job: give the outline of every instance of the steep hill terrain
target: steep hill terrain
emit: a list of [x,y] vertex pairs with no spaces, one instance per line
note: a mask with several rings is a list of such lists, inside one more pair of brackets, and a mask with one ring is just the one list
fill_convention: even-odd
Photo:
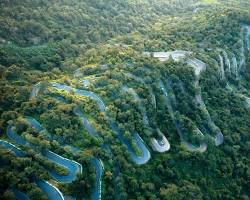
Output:
[[0,5],[0,199],[9,199],[61,200],[74,199],[111,200],[116,199],[147,200],[246,200],[250,198],[250,136],[250,2],[241,0],[170,0],[109,1],[86,0],[31,0],[17,1],[1,0]]

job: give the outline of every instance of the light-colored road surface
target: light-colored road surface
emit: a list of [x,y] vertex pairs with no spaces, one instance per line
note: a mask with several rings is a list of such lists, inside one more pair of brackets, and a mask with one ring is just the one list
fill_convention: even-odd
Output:
[[[186,61],[188,65],[192,66],[194,69],[196,78],[195,83],[195,87],[198,88],[198,92],[195,97],[197,104],[206,110],[208,123],[216,130],[218,130],[215,137],[210,136],[215,140],[215,145],[218,146],[222,144],[224,139],[223,140],[223,135],[220,130],[215,124],[212,120],[210,115],[203,100],[201,92],[199,85],[200,73],[206,69],[206,64],[200,60],[195,58],[191,58]],[[171,52],[154,52],[152,53],[148,53],[145,55],[152,55],[162,61],[162,56],[166,56],[165,57],[167,61],[173,53]],[[192,54],[192,52],[190,52],[184,53],[187,51],[184,51],[178,50],[174,52],[180,52],[176,55],[180,55],[176,57],[175,61],[179,61],[181,57],[182,58],[185,58],[187,54],[188,55]],[[168,97],[166,90],[163,83],[161,81],[160,86],[160,87],[165,94],[166,97]],[[234,57],[235,62],[236,60],[236,66],[234,62],[234,67],[238,70],[237,64],[236,57]],[[186,144],[186,145],[191,151],[194,147],[190,148],[191,146]],[[204,150],[206,145],[202,145],[202,150]],[[223,74],[225,74],[224,71],[224,64],[223,67]],[[171,113],[171,109],[169,105],[169,107]],[[222,59],[223,60],[221,56],[220,59]]]

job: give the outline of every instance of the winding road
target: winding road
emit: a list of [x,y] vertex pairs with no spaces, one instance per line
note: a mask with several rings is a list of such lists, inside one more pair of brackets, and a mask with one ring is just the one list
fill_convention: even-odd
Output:
[[142,153],[142,155],[138,157],[129,143],[124,137],[122,133],[121,129],[118,128],[118,126],[114,120],[109,117],[106,111],[106,107],[105,104],[101,98],[96,94],[92,92],[84,90],[76,89],[72,87],[63,84],[57,83],[52,83],[51,86],[57,89],[75,93],[82,96],[89,97],[96,101],[101,112],[104,112],[106,119],[110,122],[110,126],[112,130],[116,133],[119,139],[126,145],[129,152],[133,161],[137,164],[142,165],[140,164],[145,164],[149,160],[151,156],[149,151],[140,137],[137,137],[138,133],[132,134],[133,138],[136,142],[138,146]]
[[[124,138],[122,132],[118,127],[118,126],[114,120],[112,120],[107,116],[105,103],[103,101],[99,96],[92,92],[84,90],[76,89],[72,87],[66,85],[53,82],[50,86],[60,91],[65,91],[86,97],[88,97],[96,101],[100,111],[105,113],[105,117],[110,121],[110,126],[113,131],[118,134],[118,138],[126,145],[129,152],[132,160],[138,165],[145,164],[151,158],[150,153],[146,147],[143,141],[137,133],[133,133],[133,139],[135,140],[138,147],[141,151],[143,155],[137,156],[129,142]],[[94,157],[92,163],[95,167],[96,173],[96,180],[95,187],[91,196],[93,200],[101,199],[101,180],[103,172],[103,165],[101,161],[95,158]],[[84,126],[89,133],[93,136],[98,136],[95,130],[90,123],[87,118],[82,112],[79,107],[74,110],[76,115],[78,115],[82,121]],[[31,95],[33,98],[37,96],[40,90],[41,84],[36,84],[33,89]],[[34,128],[36,128],[41,131],[43,127],[37,121],[31,118],[28,118],[29,121],[32,122]],[[51,159],[58,161],[59,164],[63,160],[58,160],[58,156],[56,159],[52,153],[45,154],[49,159],[53,158]],[[78,148],[73,148],[74,152],[78,152]],[[58,177],[53,177],[58,181]]]
[[[210,115],[203,100],[200,89],[199,82],[201,72],[205,70],[207,68],[206,67],[205,63],[200,60],[196,58],[188,58],[186,62],[189,65],[194,68],[196,78],[194,84],[198,91],[195,97],[197,104],[206,112],[207,120],[211,127],[213,127],[213,130],[217,130],[215,131],[217,132],[215,136],[216,137],[210,136],[214,141],[216,146],[218,146],[222,144],[224,139],[223,140],[223,135],[219,128],[218,128],[212,120]],[[173,55],[174,62],[175,61],[180,61],[178,60],[185,58],[187,54],[188,55],[192,54],[192,52],[184,51],[180,50],[176,50],[178,53],[178,55],[175,59]],[[168,60],[170,54],[171,56],[172,52],[165,52],[165,55],[161,52],[154,52],[153,54],[154,58],[156,54],[156,58],[159,58],[159,56],[166,55],[165,59],[164,61]],[[169,96],[168,95],[164,86],[163,82],[161,80],[160,85],[160,87],[167,98]],[[201,148],[203,152],[206,148],[206,144],[201,144],[201,146],[197,148],[199,152]],[[187,146],[189,150],[193,150],[196,148],[189,148],[191,147],[187,142],[186,146]],[[169,104],[168,109],[170,109],[170,112],[172,112],[170,107],[170,103],[167,104]],[[181,134],[179,134],[182,138]],[[159,60],[162,61],[162,59]]]
[[[165,102],[167,106],[171,117],[175,124],[176,130],[177,128],[177,133],[179,134],[182,144],[190,151],[195,151],[203,153],[204,152],[207,150],[207,145],[205,143],[201,143],[198,147],[190,143],[185,140],[182,132],[176,118],[174,114],[174,111],[172,106],[171,101],[168,94],[167,89],[166,89],[164,84],[163,81],[160,80],[159,82],[159,86],[163,93],[165,98]],[[199,130],[197,131],[200,133],[202,133]]]
[[[72,160],[67,159],[49,150],[43,150],[45,151],[41,152],[43,156],[49,160],[57,165],[67,169],[68,173],[67,175],[60,175],[56,172],[52,170],[49,170],[50,175],[56,180],[61,183],[71,183],[74,179],[75,181],[77,173],[81,173],[82,169],[82,165]],[[22,145],[30,145],[23,137],[19,135],[13,130],[15,128],[12,126],[8,126],[7,130],[7,134],[9,138],[16,142],[17,144]],[[37,121],[33,119],[32,121],[33,121],[36,126],[41,127],[39,126]],[[32,127],[36,128],[36,127],[31,124]],[[31,121],[30,119],[26,121]]]
[[[142,101],[139,96],[133,88],[129,88],[128,86],[124,85],[123,84],[122,89],[123,91],[128,93],[132,95],[133,99],[138,102],[139,108],[141,110],[143,118],[143,122],[145,126],[149,127],[151,129],[145,106],[143,105]],[[158,131],[157,131],[162,138],[162,140],[158,140],[155,138],[151,138],[151,143],[153,150],[154,150],[161,153],[168,151],[170,149],[170,145],[169,142],[163,133],[157,128]],[[140,77],[136,78],[139,79],[139,78]]]
[[[66,177],[62,177],[57,174],[53,174],[53,178],[62,183],[70,183],[74,180],[76,179],[76,175],[77,173],[81,173],[82,175],[82,165],[74,161],[65,158],[54,153],[50,151],[46,151],[46,156],[49,160],[53,161],[62,166],[67,168],[71,173]],[[92,193],[92,200],[97,200],[101,199],[101,181],[104,167],[101,161],[95,158],[91,158],[91,162],[95,169],[96,173],[96,179],[95,186]],[[33,123],[31,124],[37,131],[41,130],[44,130],[41,125],[38,121],[31,117],[26,118]],[[76,147],[65,145],[68,147],[72,154],[81,153],[82,153],[80,149]]]
[[203,100],[200,87],[199,84],[200,76],[201,72],[205,70],[206,68],[206,64],[201,61],[197,59],[192,59],[194,60],[188,60],[188,62],[187,63],[195,69],[196,80],[195,81],[195,86],[198,90],[198,92],[196,95],[196,101],[199,106],[201,106],[202,109],[205,110],[207,118],[208,124],[213,128],[211,129],[217,132],[215,136],[216,137],[211,136],[214,140],[216,146],[218,146],[222,144],[224,140],[223,134],[222,133],[219,128],[215,125],[214,121],[212,120],[210,115]]
[[[234,74],[236,79],[237,80],[241,80],[240,73],[241,72],[245,70],[244,68],[246,64],[246,54],[248,54],[250,50],[250,26],[248,25],[244,25],[241,30],[241,34],[240,43],[241,44],[240,51],[240,62],[238,62],[236,57],[234,53],[229,52],[232,56],[231,61],[230,59],[227,52],[223,49],[218,49],[219,51],[223,53],[224,61],[220,63],[221,68],[223,65],[224,67],[224,62],[227,67],[226,72],[227,70],[230,74]],[[230,92],[234,92],[240,97],[244,99],[245,99],[247,108],[250,108],[250,97],[248,97],[238,92],[236,88],[229,83],[229,81],[222,77],[226,82],[226,87]],[[245,42],[246,44],[246,49],[245,46]],[[245,31],[245,36],[244,34]]]
[[[45,192],[49,200],[64,200],[63,194],[59,191],[60,190],[48,182],[43,180],[38,180],[34,183],[38,184],[36,185]],[[6,141],[0,140],[0,145],[14,152],[17,157],[21,157],[25,156],[25,154],[21,149],[17,147],[13,144]],[[14,193],[17,199],[20,200],[29,200],[29,199],[23,192],[16,190],[14,190]]]

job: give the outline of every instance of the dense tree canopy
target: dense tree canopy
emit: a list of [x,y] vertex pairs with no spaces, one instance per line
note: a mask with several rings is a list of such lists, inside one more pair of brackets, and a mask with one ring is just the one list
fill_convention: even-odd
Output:
[[[102,161],[104,169],[101,179],[101,195],[104,200],[122,199],[153,200],[210,200],[246,200],[250,198],[250,136],[250,110],[246,100],[250,95],[250,5],[248,1],[238,0],[142,0],[138,1],[96,0],[29,0],[17,1],[1,0],[0,5],[0,139],[14,144],[25,155],[17,156],[13,152],[0,143],[0,199],[15,199],[15,190],[21,191],[32,199],[48,199],[47,195],[38,185],[36,180],[47,180],[61,190],[64,196],[89,199],[98,181],[98,168],[94,162],[95,158]],[[68,184],[54,180],[51,171],[65,177],[69,172],[63,167],[47,159],[44,153],[48,150],[82,165],[82,172],[77,174],[76,179]],[[173,56],[163,63],[151,53],[164,51],[183,50],[193,52],[177,62]],[[131,156],[131,151],[138,157],[143,156],[143,151],[135,137],[137,133],[151,154],[150,160],[145,165],[137,165]],[[162,142],[165,136],[172,147],[165,153],[154,152],[151,146],[153,138]],[[194,70],[187,61],[195,58],[202,60],[207,68],[197,76]],[[196,147],[203,143],[207,144],[207,149],[204,153],[188,151],[183,140]],[[7,135],[10,126],[27,144],[18,144]],[[220,146],[214,145],[213,139],[220,130],[225,140]],[[40,130],[30,124],[27,117],[37,120],[41,125]],[[75,88],[69,91],[55,87],[56,82]],[[199,91],[204,100],[204,106],[199,102]],[[160,84],[166,87],[164,92]],[[103,109],[100,101],[106,105]]]

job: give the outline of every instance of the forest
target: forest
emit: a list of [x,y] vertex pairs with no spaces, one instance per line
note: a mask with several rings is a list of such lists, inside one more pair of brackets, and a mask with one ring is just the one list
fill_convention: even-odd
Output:
[[250,1],[240,0],[123,0],[61,0],[0,0],[0,200],[69,200],[73,199],[112,200],[250,200],[250,9]]

